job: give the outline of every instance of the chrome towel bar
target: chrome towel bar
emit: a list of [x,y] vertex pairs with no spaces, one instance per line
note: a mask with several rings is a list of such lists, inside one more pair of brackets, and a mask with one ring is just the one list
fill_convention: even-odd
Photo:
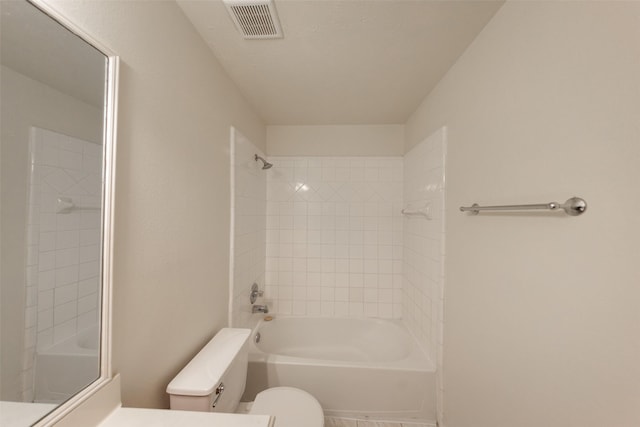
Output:
[[73,211],[79,210],[84,211],[100,211],[102,207],[98,206],[80,206],[76,205],[71,198],[67,197],[60,197],[57,199],[56,210],[56,214],[67,214]]
[[556,211],[562,209],[567,215],[574,216],[578,216],[585,212],[587,208],[587,204],[584,199],[577,197],[572,197],[562,204],[554,202],[539,204],[510,205],[494,206],[480,206],[474,203],[471,207],[460,207],[460,211],[465,212],[467,211],[473,213],[471,214],[476,215],[481,211],[487,210],[500,211],[509,211],[516,210],[520,211],[525,210],[547,210]]

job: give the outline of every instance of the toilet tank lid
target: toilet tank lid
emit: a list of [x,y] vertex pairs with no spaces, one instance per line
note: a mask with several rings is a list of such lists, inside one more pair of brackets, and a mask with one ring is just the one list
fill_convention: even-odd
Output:
[[179,373],[169,384],[166,390],[169,395],[206,396],[212,393],[219,383],[228,368],[249,338],[251,329],[229,328],[222,328],[207,344]]

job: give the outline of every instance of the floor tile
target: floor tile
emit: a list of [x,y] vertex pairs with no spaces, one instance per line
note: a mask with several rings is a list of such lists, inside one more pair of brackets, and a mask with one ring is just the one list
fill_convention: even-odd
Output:
[[412,422],[407,423],[383,421],[357,420],[344,418],[329,417],[325,417],[325,427],[435,427],[435,424],[411,423]]
[[400,423],[389,422],[375,421],[358,421],[358,427],[401,427]]
[[358,427],[356,420],[336,418],[332,417],[328,417],[326,418],[325,419],[325,427]]

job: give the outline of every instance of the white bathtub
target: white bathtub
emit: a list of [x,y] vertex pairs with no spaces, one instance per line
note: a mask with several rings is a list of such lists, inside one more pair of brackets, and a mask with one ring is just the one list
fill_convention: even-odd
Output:
[[418,420],[424,422],[435,422],[435,367],[400,322],[377,319],[278,317],[269,322],[261,321],[254,332],[260,332],[260,342],[251,346],[247,384],[243,400],[252,401],[257,393],[269,387],[280,386],[291,386],[303,389],[311,393],[320,401],[326,415],[385,420]]
[[61,403],[98,378],[99,374],[99,330],[96,326],[80,332],[74,336],[43,350],[38,350],[36,355],[35,374],[35,392],[34,401],[40,403]]

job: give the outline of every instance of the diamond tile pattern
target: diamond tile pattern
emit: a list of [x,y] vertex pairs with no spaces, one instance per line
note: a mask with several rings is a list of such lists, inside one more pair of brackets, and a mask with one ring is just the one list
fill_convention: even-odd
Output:
[[60,342],[93,325],[98,322],[100,234],[101,217],[100,210],[76,210],[66,213],[58,213],[58,197],[69,198],[76,206],[99,207],[101,203],[102,179],[102,146],[51,131],[33,127],[30,136],[31,175],[29,185],[26,276],[27,280],[27,299],[25,341],[24,383],[29,385],[24,391],[26,397],[32,393],[34,356],[37,349],[46,348]]

